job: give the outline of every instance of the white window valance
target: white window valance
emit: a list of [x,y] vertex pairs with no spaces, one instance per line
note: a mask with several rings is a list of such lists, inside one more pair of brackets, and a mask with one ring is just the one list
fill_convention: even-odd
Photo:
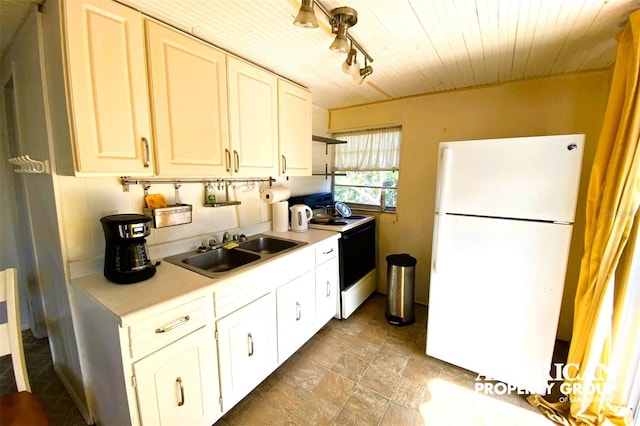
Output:
[[401,131],[401,126],[392,128],[376,129],[332,134],[336,139],[347,140],[347,144],[335,145],[334,154],[334,169],[338,171],[375,171],[398,170],[399,166]]

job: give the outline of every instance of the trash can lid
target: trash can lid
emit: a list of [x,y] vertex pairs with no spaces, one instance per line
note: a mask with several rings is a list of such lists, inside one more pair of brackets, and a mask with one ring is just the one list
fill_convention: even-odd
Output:
[[392,265],[404,267],[411,267],[416,266],[417,260],[408,254],[404,253],[400,254],[393,254],[386,257],[387,262]]

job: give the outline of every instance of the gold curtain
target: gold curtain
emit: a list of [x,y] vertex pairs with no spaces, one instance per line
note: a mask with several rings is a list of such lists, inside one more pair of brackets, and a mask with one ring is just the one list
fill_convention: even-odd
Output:
[[618,47],[611,88],[603,125],[591,173],[587,199],[585,246],[575,300],[573,334],[568,357],[569,375],[564,377],[564,384],[569,394],[569,403],[550,404],[538,396],[529,396],[529,402],[537,406],[552,420],[565,425],[631,425],[629,393],[635,370],[634,342],[628,342],[628,336],[640,336],[640,320],[638,313],[637,287],[640,283],[630,279],[630,270],[636,251],[640,197],[640,10],[632,13],[625,28],[618,37]]

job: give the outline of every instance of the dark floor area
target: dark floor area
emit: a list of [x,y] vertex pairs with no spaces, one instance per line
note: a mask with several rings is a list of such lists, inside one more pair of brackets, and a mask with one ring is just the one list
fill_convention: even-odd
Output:
[[[51,426],[74,426],[87,425],[54,371],[48,339],[35,339],[29,329],[23,332],[23,342],[28,374],[32,392],[41,402],[47,414]],[[17,391],[10,354],[0,358],[0,394],[5,394]]]

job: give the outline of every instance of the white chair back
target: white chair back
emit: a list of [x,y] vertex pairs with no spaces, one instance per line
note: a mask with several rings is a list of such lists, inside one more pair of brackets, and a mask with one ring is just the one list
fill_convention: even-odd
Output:
[[[18,391],[31,391],[28,378],[24,354],[20,321],[19,298],[17,284],[17,271],[14,267],[0,271],[0,305],[6,301],[6,310],[0,306],[0,355],[4,355],[11,354],[15,378]],[[2,315],[6,311],[6,318]]]

